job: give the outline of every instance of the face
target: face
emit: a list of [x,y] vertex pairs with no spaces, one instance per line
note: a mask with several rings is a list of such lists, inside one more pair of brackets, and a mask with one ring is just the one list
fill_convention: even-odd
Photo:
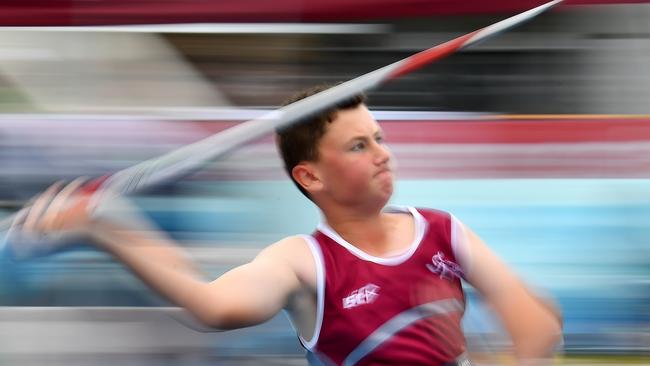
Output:
[[319,158],[317,162],[313,163],[314,173],[319,183],[315,186],[319,191],[314,193],[343,205],[363,206],[374,209],[383,207],[389,199],[393,191],[393,174],[390,166],[392,157],[383,140],[383,132],[364,104],[352,109],[339,111],[332,122],[327,125],[325,133],[318,146]]

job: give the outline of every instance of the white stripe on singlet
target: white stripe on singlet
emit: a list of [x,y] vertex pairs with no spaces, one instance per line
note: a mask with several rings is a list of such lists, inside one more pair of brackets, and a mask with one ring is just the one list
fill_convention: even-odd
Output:
[[354,349],[341,364],[345,366],[350,366],[355,364],[395,334],[418,320],[435,315],[441,315],[464,310],[464,306],[458,299],[446,299],[434,301],[417,306],[407,310],[397,315],[379,327]]

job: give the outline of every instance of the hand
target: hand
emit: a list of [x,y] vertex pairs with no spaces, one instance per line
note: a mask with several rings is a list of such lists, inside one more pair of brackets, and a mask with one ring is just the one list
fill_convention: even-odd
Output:
[[74,238],[87,234],[92,220],[92,209],[91,199],[92,195],[84,192],[80,189],[85,182],[86,178],[78,178],[66,185],[61,182],[55,183],[35,199],[31,205],[25,207],[17,214],[8,234],[9,239],[8,244],[14,257],[22,259],[45,254],[55,251],[74,242]]

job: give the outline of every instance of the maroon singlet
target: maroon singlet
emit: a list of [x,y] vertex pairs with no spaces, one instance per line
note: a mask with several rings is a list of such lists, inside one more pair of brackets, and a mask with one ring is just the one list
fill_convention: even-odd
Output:
[[458,363],[464,365],[465,341],[461,327],[461,319],[464,311],[465,299],[461,284],[462,271],[456,259],[455,226],[451,215],[442,211],[394,207],[389,210],[413,215],[415,222],[415,239],[406,252],[391,258],[374,257],[349,244],[326,224],[321,224],[312,236],[305,236],[316,259],[318,290],[316,330],[311,340],[301,339],[311,365],[422,365],[433,366]]

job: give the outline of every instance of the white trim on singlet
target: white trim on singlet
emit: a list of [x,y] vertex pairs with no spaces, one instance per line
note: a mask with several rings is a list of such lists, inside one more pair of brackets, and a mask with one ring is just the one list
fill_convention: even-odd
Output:
[[471,250],[469,243],[469,239],[466,232],[464,230],[464,226],[460,220],[450,213],[451,219],[451,248],[454,255],[463,272],[464,276],[467,276],[471,268],[472,261]]
[[321,232],[359,258],[363,260],[372,262],[383,265],[392,266],[398,265],[404,262],[410,258],[419,246],[423,238],[429,223],[424,218],[415,208],[402,206],[391,206],[386,209],[387,212],[396,212],[409,213],[413,216],[415,229],[414,239],[409,248],[405,253],[396,256],[385,258],[371,255],[363,251],[345,240],[328,225],[324,222],[319,223],[317,229]]
[[325,269],[323,257],[320,247],[315,238],[308,235],[301,235],[309,247],[314,259],[316,270],[317,301],[316,308],[316,315],[314,331],[310,340],[307,340],[303,338],[299,331],[297,332],[300,341],[307,350],[311,351],[318,341],[322,325],[324,309],[325,285]]

